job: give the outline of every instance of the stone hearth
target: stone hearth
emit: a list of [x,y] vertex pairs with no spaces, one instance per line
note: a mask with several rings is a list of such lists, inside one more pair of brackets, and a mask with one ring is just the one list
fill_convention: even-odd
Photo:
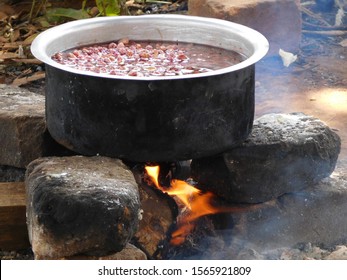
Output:
[[[307,141],[302,141],[302,151],[293,154],[298,158],[316,156],[315,151],[319,150],[318,155],[324,155],[331,160],[322,171],[315,174],[315,170],[309,171],[315,180],[310,179],[307,184],[298,189],[289,189],[276,192],[275,185],[271,196],[262,198],[263,203],[245,205],[233,202],[232,205],[241,205],[245,209],[240,213],[227,213],[227,220],[234,225],[225,229],[223,235],[228,234],[233,240],[229,245],[233,247],[232,253],[223,244],[223,251],[219,249],[213,253],[207,250],[213,258],[225,257],[230,258],[238,258],[245,255],[249,247],[257,252],[269,252],[277,248],[287,246],[293,246],[298,243],[323,244],[327,246],[333,246],[344,241],[347,228],[344,217],[346,213],[345,202],[347,198],[347,178],[338,170],[329,176],[334,169],[339,151],[340,143],[339,137],[319,120],[300,114],[273,114],[255,120],[255,124],[263,122],[264,118],[275,118],[280,119],[283,125],[286,119],[296,118],[296,128],[301,139],[313,139],[317,146],[313,151],[306,149]],[[19,170],[26,171],[27,200],[26,207],[29,212],[29,229],[30,233],[49,231],[48,225],[31,218],[37,216],[40,210],[39,203],[35,195],[41,188],[46,186],[55,190],[67,188],[71,189],[66,198],[61,198],[62,205],[66,203],[66,213],[61,217],[63,224],[65,219],[69,220],[72,224],[84,222],[78,214],[68,214],[67,208],[71,207],[73,213],[88,212],[88,206],[84,209],[77,209],[71,199],[71,204],[65,202],[74,197],[78,201],[84,194],[78,186],[75,190],[67,185],[80,186],[98,178],[101,193],[105,192],[104,198],[100,197],[101,201],[112,203],[108,197],[108,191],[102,187],[113,172],[112,166],[103,166],[103,161],[112,162],[117,160],[99,157],[95,157],[93,164],[84,166],[83,162],[88,162],[94,158],[79,156],[69,156],[61,157],[60,153],[52,157],[45,157],[43,152],[39,152],[36,160]],[[40,251],[45,238],[41,236],[38,243],[41,247],[32,243],[36,258],[70,258],[77,254],[85,254],[83,258],[119,258],[119,255],[101,250],[88,249],[79,241],[72,251],[64,254],[64,246],[58,247],[64,243],[45,243],[50,249],[57,247],[57,251],[50,256],[46,255]],[[2,90],[15,90],[16,94],[11,96],[12,105],[8,104],[0,110],[5,111],[9,108],[16,108],[18,104],[29,93],[23,89],[2,86]],[[315,135],[304,135],[299,131],[306,131],[302,124],[308,120],[316,129]],[[124,180],[120,180],[116,185],[126,189],[126,184]],[[264,130],[255,125],[255,133],[261,134]],[[44,123],[44,110],[41,110],[42,114],[41,118],[37,118],[38,122]],[[267,121],[266,131],[276,126]],[[74,240],[83,239],[83,235],[74,234]],[[53,194],[46,197],[53,199],[56,203],[60,203]],[[22,120],[29,118],[33,111],[29,109],[26,113],[21,109],[28,116]],[[225,154],[225,158],[231,161],[232,152]],[[71,184],[64,180],[57,179],[75,178]],[[130,233],[123,239],[129,241],[134,233]],[[49,240],[53,240],[57,235],[53,230]],[[118,251],[125,247],[126,242],[113,251]],[[7,221],[7,227],[12,231],[11,221]],[[43,129],[37,139],[48,132]],[[4,172],[11,173],[12,168],[6,167]],[[208,258],[205,252],[197,257]],[[112,224],[110,220],[105,219],[105,225]],[[278,135],[278,131],[272,129],[274,136]],[[64,236],[63,240],[69,240],[70,236]],[[101,241],[97,237],[93,239],[97,243]],[[334,227],[334,235],[329,231]],[[22,216],[26,215],[23,207]],[[75,172],[82,175],[76,177]],[[44,107],[44,101],[39,106]],[[7,182],[7,186],[14,184]],[[41,179],[39,183],[35,178]],[[57,182],[51,186],[52,181]],[[274,143],[268,143],[270,147]],[[85,256],[89,252],[90,257]],[[253,195],[257,194],[254,189]],[[139,204],[137,211],[141,208]]]

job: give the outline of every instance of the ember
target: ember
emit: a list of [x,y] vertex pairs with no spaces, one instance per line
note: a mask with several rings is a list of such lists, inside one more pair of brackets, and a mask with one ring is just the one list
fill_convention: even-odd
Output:
[[157,188],[175,198],[177,203],[182,206],[180,215],[178,218],[178,229],[172,233],[171,245],[179,245],[183,243],[188,235],[195,227],[194,221],[203,216],[207,215],[240,210],[240,208],[232,207],[215,206],[211,203],[216,197],[212,192],[203,192],[184,181],[175,179],[171,180],[169,188],[160,185],[158,178],[160,169],[159,166],[146,166],[145,169],[152,181]]

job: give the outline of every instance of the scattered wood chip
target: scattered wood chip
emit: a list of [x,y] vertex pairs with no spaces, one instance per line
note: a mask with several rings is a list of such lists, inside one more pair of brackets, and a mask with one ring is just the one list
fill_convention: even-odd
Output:
[[42,61],[39,60],[34,58],[13,58],[15,59],[10,59],[13,61],[18,63],[29,64],[33,64],[38,65],[43,64]]
[[45,72],[41,71],[40,72],[36,72],[32,75],[28,77],[18,78],[14,79],[12,83],[12,85],[17,86],[19,86],[30,83],[31,82],[45,78]]
[[18,54],[10,52],[4,52],[0,53],[0,60],[5,60],[10,59],[19,58]]
[[339,9],[336,15],[335,20],[335,26],[341,26],[343,24],[343,20],[345,13],[344,9],[343,8],[339,8]]
[[29,45],[29,43],[27,44],[23,41],[19,41],[15,42],[11,42],[13,43],[8,42],[3,44],[2,49],[3,50],[14,50],[18,49],[19,45],[26,46],[24,45]]
[[339,44],[340,45],[343,47],[347,47],[347,39],[342,40]]
[[287,52],[281,49],[279,51],[279,56],[281,57],[283,64],[285,67],[289,67],[291,64],[297,60],[297,55],[292,54],[294,53]]

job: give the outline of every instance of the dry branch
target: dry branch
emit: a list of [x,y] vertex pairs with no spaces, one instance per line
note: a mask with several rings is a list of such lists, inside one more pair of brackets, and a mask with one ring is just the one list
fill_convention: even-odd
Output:
[[146,253],[149,259],[160,258],[160,247],[163,243],[167,243],[168,236],[170,232],[173,223],[175,222],[177,214],[177,207],[174,203],[173,199],[160,191],[147,186],[144,183],[139,186],[142,207],[143,211],[143,218],[140,222],[139,229],[135,236],[133,241],[135,245]]
[[318,31],[306,30],[301,31],[306,34],[324,35],[327,36],[343,36],[347,34],[347,31],[341,30],[320,30]]
[[319,21],[325,25],[327,26],[331,26],[331,24],[330,24],[319,15],[314,13],[308,9],[302,6],[299,7],[300,11],[311,17]]
[[41,71],[42,72],[37,72],[30,76],[29,77],[17,78],[14,81],[13,79],[12,85],[19,86],[35,81],[41,79],[45,78],[45,73]]
[[303,26],[307,29],[312,30],[340,30],[344,31],[347,30],[347,26],[326,26],[318,25],[307,22],[303,22]]

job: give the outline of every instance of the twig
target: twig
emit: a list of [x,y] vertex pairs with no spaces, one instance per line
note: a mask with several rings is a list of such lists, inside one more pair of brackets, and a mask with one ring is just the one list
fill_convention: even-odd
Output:
[[19,86],[32,82],[38,80],[45,78],[45,72],[38,72],[33,75],[28,77],[18,78],[17,77],[14,81],[13,79],[12,85]]
[[308,34],[324,35],[329,36],[342,36],[347,34],[347,31],[339,30],[326,30],[316,31],[308,30],[304,30],[301,32]]
[[318,30],[347,30],[347,26],[326,26],[316,25],[311,23],[305,22],[303,22],[303,27],[304,25],[307,29]]
[[34,58],[24,58],[20,59],[18,58],[15,58],[11,59],[11,60],[18,63],[29,64],[33,64],[38,65],[42,64],[42,61],[39,60]]
[[45,11],[46,5],[47,0],[42,0],[40,5],[38,9],[36,11],[35,18],[38,16],[41,10]]
[[331,25],[320,16],[312,12],[308,9],[302,6],[299,7],[299,8],[302,12],[315,19],[325,24],[325,25],[330,27]]
[[28,20],[30,24],[33,18],[33,14],[36,3],[36,0],[32,0],[32,3],[31,8],[29,14],[29,18]]
[[31,43],[22,41],[19,41],[11,43],[9,42],[5,43],[2,45],[0,44],[1,49],[4,50],[17,50],[19,46],[19,45],[26,46],[31,45],[29,44]]

